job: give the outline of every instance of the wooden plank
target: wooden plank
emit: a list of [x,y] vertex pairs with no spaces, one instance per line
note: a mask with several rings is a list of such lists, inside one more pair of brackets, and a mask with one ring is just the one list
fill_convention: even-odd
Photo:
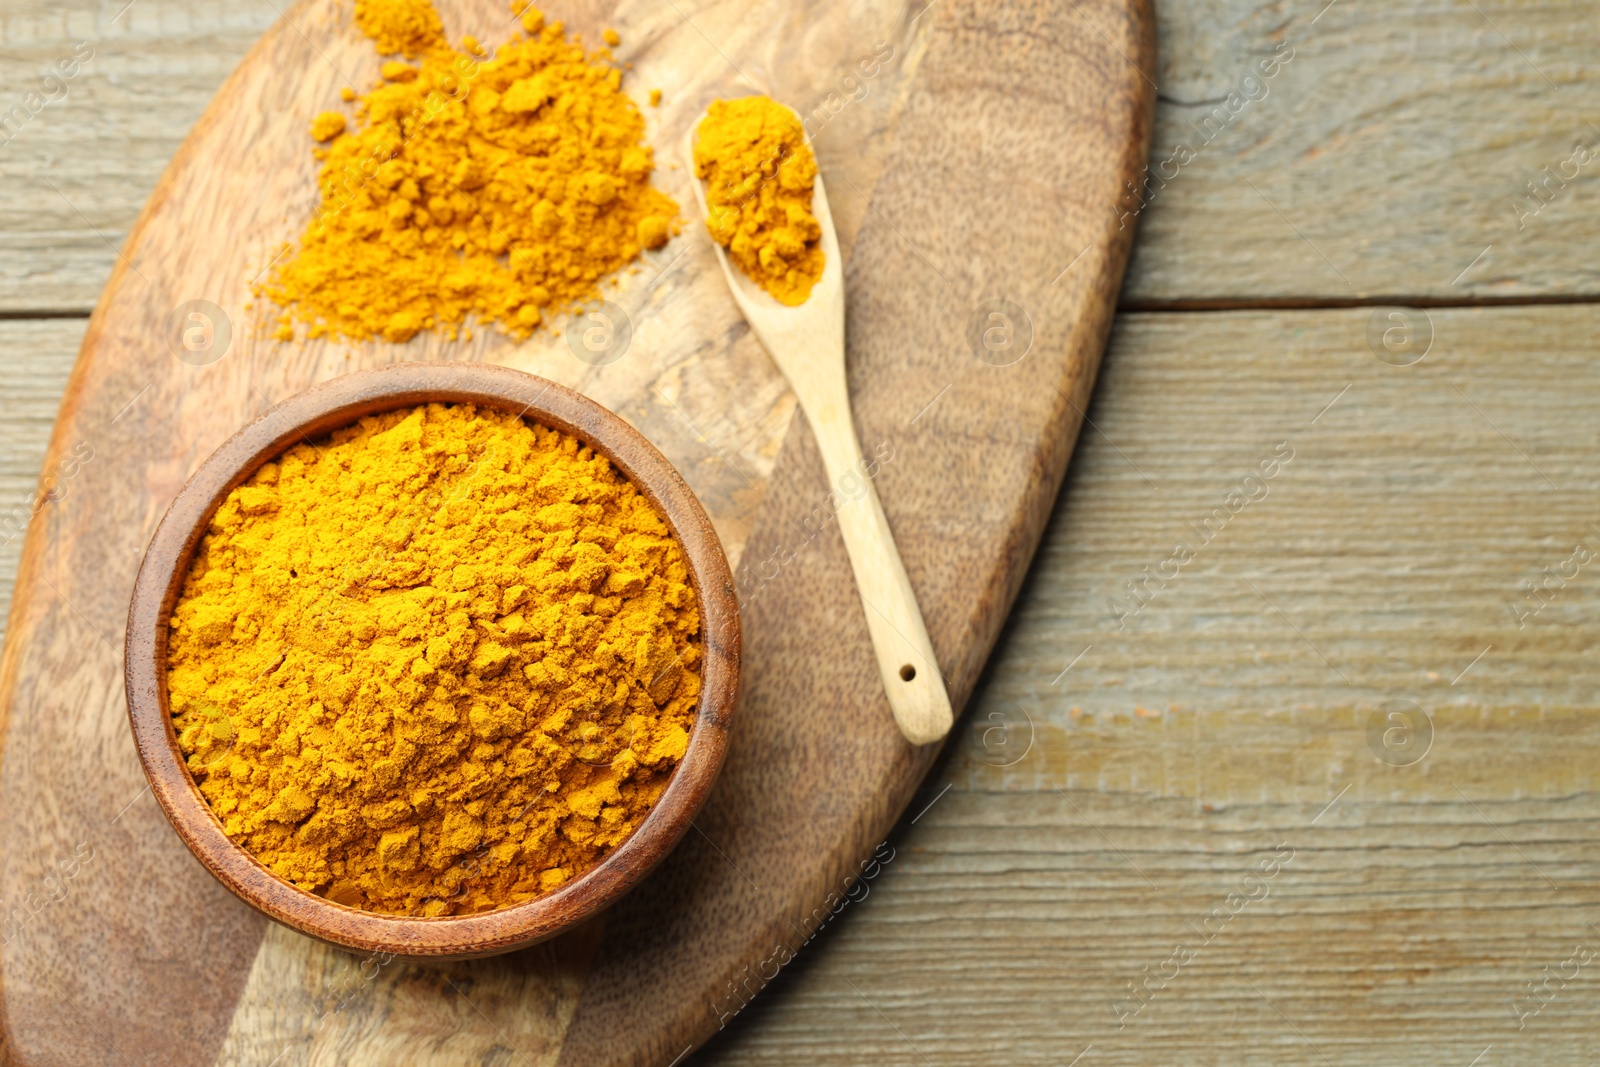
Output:
[[[1083,1063],[1467,1066],[1489,1046],[1497,1064],[1588,1065],[1600,1010],[1589,965],[1551,985],[1552,1001],[1535,1017],[1526,985],[1558,970],[1578,944],[1594,950],[1594,839],[1600,814],[1594,795],[1506,799],[1540,780],[1492,772],[1506,741],[1559,776],[1590,773],[1594,759],[1592,710],[1575,723],[1540,734],[1507,717],[1439,716],[1439,746],[1421,767],[1379,766],[1366,750],[1362,716],[1309,713],[1273,719],[1259,713],[1085,716],[1007,774],[984,766],[982,742],[968,742],[944,770],[959,783],[902,839],[866,899],[847,908],[810,960],[796,961],[707,1049],[706,1065],[868,1062],[921,1067],[992,1062],[1060,1067],[1093,1046]],[[1097,789],[1080,781],[1064,796],[1027,787],[1025,764],[1111,763],[1115,779],[1160,759],[1225,776],[1238,751],[1261,752],[1263,735],[1273,736],[1272,755],[1233,782],[1247,791],[1224,806],[1226,792],[1156,776],[1134,788]],[[1259,864],[1284,846],[1293,856],[1271,879],[1260,878]],[[1227,920],[1212,917],[1232,893],[1258,897]],[[1314,827],[1311,820],[1352,780],[1355,786]],[[1153,976],[1144,1008],[1127,986]],[[1179,968],[1168,962],[1179,944],[1194,952]],[[1283,800],[1321,788],[1314,803]]]
[[[1567,163],[1578,141],[1600,154],[1600,132],[1590,127],[1600,76],[1587,60],[1600,46],[1600,9],[1594,0],[1451,0],[1367,9],[1348,3],[1309,3],[1288,9],[1258,0],[1207,0],[1160,11],[1160,100],[1151,162],[1160,176],[1144,212],[1132,198],[1104,209],[1134,215],[1141,232],[1123,301],[1137,307],[1181,301],[1315,300],[1370,295],[1428,301],[1595,296],[1600,280],[1583,255],[1592,240],[1595,161]],[[0,154],[0,312],[92,306],[141,203],[215,88],[277,12],[264,0],[141,0],[118,20],[124,0],[0,0],[0,104],[8,108],[39,87],[39,71],[87,39],[96,51],[58,103],[45,107]],[[836,84],[795,85],[801,104],[822,102]],[[1258,62],[1288,53],[1271,78],[1262,78]],[[1546,182],[1531,202],[1527,181]]]
[[[866,893],[709,1047],[703,1062],[725,1066],[809,1062],[1068,1064],[1092,1045],[1082,1064],[1409,1064],[1465,1067],[1492,1045],[1482,1064],[1590,1064],[1600,1007],[1593,965],[1564,964],[1578,945],[1600,952],[1593,884],[1600,875],[1600,732],[1591,653],[1600,634],[1600,573],[1587,565],[1518,629],[1520,585],[1599,541],[1597,437],[1588,427],[1600,390],[1590,342],[1600,311],[1588,307],[1432,311],[1435,343],[1423,362],[1403,369],[1378,362],[1363,339],[1371,311],[1121,316],[1062,500],[959,741],[907,811],[934,806],[890,841],[895,855]],[[1296,455],[1123,630],[1106,603],[1148,564],[1154,569],[1280,440]],[[1433,716],[1433,746],[1409,767],[1400,734],[1368,740],[1372,714],[1421,708]],[[1233,893],[1258,895],[1230,919],[1207,919]],[[1283,843],[1294,856],[1267,880],[1257,866]],[[1554,972],[1541,1009],[1527,987]],[[1142,1010],[1127,983],[1153,979]],[[1179,967],[1167,962],[1180,943],[1195,953]]]
[[[1600,1010],[1588,970],[1531,1018],[1526,985],[1600,937],[1592,930],[1598,734],[1590,670],[1597,590],[1587,569],[1520,630],[1508,606],[1579,540],[1594,547],[1594,434],[1569,432],[1600,398],[1587,341],[1600,316],[1588,308],[1431,312],[1437,346],[1414,368],[1384,367],[1364,347],[1368,312],[1124,316],[1113,338],[1087,434],[1010,629],[951,754],[908,809],[912,815],[953,785],[913,827],[901,829],[880,878],[707,1048],[706,1063],[880,1060],[886,1063],[1067,1063],[1089,1043],[1104,1062],[1324,1062],[1260,995],[1264,994],[1334,1063],[1464,1065],[1491,1043],[1493,1063],[1584,1063]],[[1172,585],[1118,632],[1104,602],[1217,506],[1234,480],[1281,439],[1295,444],[1297,456]],[[1120,1032],[1112,1005],[1151,970],[1281,841],[1297,850],[1262,902],[1248,907]],[[1391,699],[1414,699],[1435,714],[1435,747],[1414,767],[1378,763],[1366,741],[1367,718]],[[4,323],[9,363],[56,368],[80,323]],[[1239,577],[1251,578],[1358,685],[1352,690]],[[365,1025],[387,1002],[358,1000],[349,1009]],[[1556,481],[1551,491],[1516,448]]]
[[[34,520],[38,503],[39,480],[49,437],[86,322],[80,319],[0,321],[0,452],[0,636],[10,607],[14,580],[27,525]],[[72,479],[65,479],[54,489],[55,498],[42,507],[65,506],[71,497]]]
[[[108,461],[81,474],[95,508],[61,512],[28,536],[12,630],[0,666],[0,710],[8,715],[0,780],[0,824],[0,899],[27,899],[80,844],[93,850],[92,866],[0,951],[7,1041],[20,1062],[272,1062],[292,1049],[314,1062],[380,1062],[404,1048],[409,1061],[504,1055],[564,1064],[669,1064],[716,1028],[711,1002],[746,962],[810,918],[812,892],[841,880],[888,829],[937,753],[907,746],[889,715],[812,435],[734,307],[703,232],[695,226],[606,291],[636,327],[627,358],[596,368],[546,332],[519,345],[488,330],[458,344],[428,334],[405,346],[269,340],[247,282],[301,226],[314,184],[303,119],[331,102],[344,79],[371,81],[379,61],[337,0],[305,0],[228,83],[161,181],[91,322],[53,439],[51,463],[82,433],[106,442]],[[275,934],[192,864],[147,797],[127,744],[117,642],[140,546],[183,477],[230,431],[274,400],[345,370],[406,359],[443,357],[501,362],[570,384],[619,412],[659,445],[698,493],[732,554],[744,549],[745,702],[728,760],[694,837],[594,930],[567,935],[538,952],[458,970],[396,966],[343,986],[350,960]],[[784,100],[859,68],[863,44],[882,40],[907,59],[820,132],[818,158],[840,196],[836,212],[851,301],[847,335],[853,404],[864,441],[889,446],[876,479],[955,702],[970,693],[1020,583],[1059,486],[1109,327],[1131,235],[1098,210],[1143,162],[1154,96],[1123,57],[1154,62],[1149,7],[1124,0],[942,4],[918,14],[901,5],[730,1],[695,8],[692,23],[656,3],[550,5],[593,41],[604,24],[620,29],[635,88],[664,85],[671,96],[648,116],[656,145],[675,146],[710,98],[749,89],[748,70]],[[198,368],[156,344],[175,305],[204,297],[236,324],[224,358]],[[995,199],[987,167],[1077,174],[1077,187]],[[496,41],[507,21],[499,0],[441,4],[448,28]],[[657,180],[683,204],[689,173],[663,148]],[[1017,345],[997,353],[982,333],[1010,327]],[[332,997],[342,1006],[321,1016],[294,1010]],[[89,756],[98,772],[63,793]],[[802,52],[786,43],[813,26]]]
[[[1591,2],[1491,3],[1467,0],[1368,7],[1324,0],[1287,7],[1249,0],[1163,8],[1161,106],[1150,163],[1157,174],[1125,295],[1126,303],[1385,298],[1459,303],[1467,300],[1594,296],[1598,277],[1578,250],[1595,215],[1600,129],[1592,124],[1600,77],[1588,61],[1600,26]],[[1293,54],[1272,77],[1262,77],[1260,62]],[[1547,183],[1533,200],[1527,182]]]
[[[0,1],[0,112],[11,117],[0,129],[0,312],[88,311],[93,307],[131,227],[157,179],[219,85],[279,13],[271,0],[226,3],[203,0],[67,0],[63,3],[7,0]],[[76,72],[69,78],[60,77],[61,62]]]

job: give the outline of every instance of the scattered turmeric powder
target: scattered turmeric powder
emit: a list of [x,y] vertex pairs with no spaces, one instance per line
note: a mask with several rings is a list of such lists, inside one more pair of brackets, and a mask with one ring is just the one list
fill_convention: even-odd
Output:
[[442,22],[431,0],[356,0],[354,16],[357,26],[376,43],[379,53],[385,55],[404,54],[408,59],[446,48]]
[[472,38],[463,39],[463,53],[451,49],[431,0],[357,0],[355,20],[383,54],[406,56],[382,63],[382,82],[356,99],[355,129],[345,131],[335,111],[314,120],[320,203],[298,246],[256,290],[283,308],[274,335],[293,340],[299,323],[308,337],[338,336],[404,343],[421,330],[440,329],[453,339],[470,315],[523,339],[552,310],[594,297],[600,280],[671,237],[677,216],[677,204],[650,184],[654,163],[640,110],[621,89],[622,72],[584,49],[559,22],[546,23],[540,10],[513,3],[526,34],[490,55]]
[[337,112],[322,112],[314,118],[311,128],[311,135],[314,140],[320,143],[325,143],[345,132],[347,125],[345,116]]
[[724,247],[744,273],[786,306],[803,304],[824,270],[825,255],[820,247],[821,227],[811,208],[818,166],[799,120],[791,110],[764,96],[714,101],[699,125],[694,150],[696,175],[706,182],[707,224],[711,237]]
[[317,442],[297,445],[229,494],[210,522],[169,623],[168,688],[176,732],[189,767],[228,835],[283,879],[341,903],[377,912],[434,915],[481,911],[533,898],[579,874],[629,835],[652,809],[686,748],[700,689],[699,611],[681,547],[654,506],[603,458],[568,435],[470,405],[431,405],[368,417]]

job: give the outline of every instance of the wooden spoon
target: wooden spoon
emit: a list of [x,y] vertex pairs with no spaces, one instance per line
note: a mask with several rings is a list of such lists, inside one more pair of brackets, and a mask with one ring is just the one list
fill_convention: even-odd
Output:
[[[735,300],[751,327],[796,394],[817,439],[834,495],[844,501],[836,513],[865,613],[882,680],[896,722],[906,739],[917,746],[942,739],[952,726],[952,708],[921,613],[871,478],[867,474],[851,413],[845,368],[845,305],[841,256],[821,174],[814,184],[813,211],[820,224],[825,270],[804,304],[792,307],[781,304],[729,261],[721,244],[712,244]],[[698,120],[686,136],[686,154],[692,174]],[[697,177],[692,182],[702,217],[708,213],[704,185]]]

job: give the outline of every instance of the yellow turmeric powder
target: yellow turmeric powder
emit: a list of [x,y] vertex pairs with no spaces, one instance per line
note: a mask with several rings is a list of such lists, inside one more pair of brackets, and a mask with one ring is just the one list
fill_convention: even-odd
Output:
[[595,297],[600,280],[671,237],[678,205],[650,184],[654,163],[641,111],[621,89],[622,72],[566,35],[563,25],[515,3],[525,35],[490,55],[469,37],[458,54],[448,43],[430,0],[357,0],[354,17],[382,54],[406,56],[382,64],[383,82],[355,100],[355,128],[347,131],[339,112],[322,112],[310,125],[319,169],[320,204],[294,252],[256,289],[284,309],[274,331],[280,340],[294,339],[298,322],[308,335],[405,342],[420,330],[440,329],[453,339],[470,316],[522,339],[552,310]]
[[792,306],[804,303],[823,272],[825,255],[820,246],[821,227],[811,208],[818,166],[798,117],[789,109],[764,96],[714,101],[699,126],[694,151],[696,175],[706,182],[708,231],[746,274],[781,303]]
[[229,494],[209,525],[170,620],[167,684],[176,732],[189,767],[228,835],[291,884],[351,906],[379,912],[430,915],[476,912],[531,899],[581,873],[630,834],[653,808],[686,748],[700,690],[699,610],[681,547],[654,506],[605,459],[571,437],[489,409],[433,404],[369,417],[318,442],[296,446]]
[[441,20],[430,0],[356,0],[354,16],[357,25],[365,35],[374,40],[379,53],[385,55],[403,54],[409,59],[445,48],[445,37]]

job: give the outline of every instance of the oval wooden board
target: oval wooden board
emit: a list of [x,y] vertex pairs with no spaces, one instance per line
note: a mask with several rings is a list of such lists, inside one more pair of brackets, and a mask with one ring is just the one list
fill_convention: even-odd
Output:
[[[767,976],[823,923],[851,873],[868,859],[907,804],[937,751],[911,749],[896,731],[880,688],[827,486],[805,419],[738,316],[702,231],[693,225],[607,293],[632,319],[632,345],[620,360],[599,368],[577,359],[563,337],[544,334],[518,346],[489,330],[459,344],[281,344],[263,338],[269,308],[251,307],[248,284],[297,236],[315,204],[314,166],[305,131],[312,114],[375,80],[379,58],[353,27],[349,0],[306,0],[273,28],[229,79],[148,203],[93,317],[50,447],[57,499],[39,511],[25,549],[0,675],[0,1060],[19,1064],[673,1064],[764,985]],[[185,851],[146,793],[126,725],[119,650],[134,571],[158,517],[186,478],[231,431],[278,399],[349,369],[417,358],[490,360],[544,375],[587,393],[640,427],[699,492],[736,564],[745,609],[746,702],[722,778],[695,829],[650,881],[587,928],[532,950],[488,961],[426,966],[364,963],[265,922],[222,890]],[[717,0],[692,6],[574,1],[548,9],[596,42],[603,26],[616,26],[631,92],[661,87],[666,100],[650,111],[660,182],[682,205],[693,203],[676,146],[691,119],[715,96],[760,89],[794,104],[811,122],[847,261],[849,368],[859,430],[868,451],[886,456],[876,481],[958,707],[968,698],[1024,574],[1070,455],[1110,324],[1132,232],[1120,214],[1126,185],[1144,165],[1154,93],[1154,28],[1148,0]],[[175,359],[166,322],[174,307],[207,299],[225,309],[234,327],[228,352],[205,367]],[[496,43],[511,34],[500,0],[440,3],[450,35]],[[986,302],[1006,300],[1013,311],[1008,340]]]

